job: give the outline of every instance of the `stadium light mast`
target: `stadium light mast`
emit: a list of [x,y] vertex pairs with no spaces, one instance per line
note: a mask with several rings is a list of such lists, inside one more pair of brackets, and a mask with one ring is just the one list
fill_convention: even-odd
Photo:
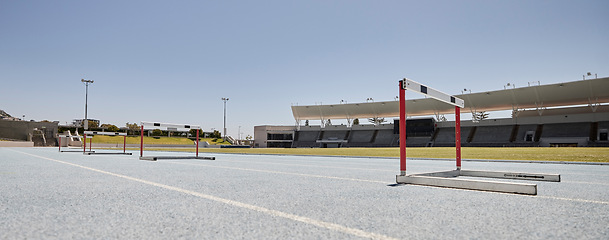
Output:
[[89,80],[81,79],[81,83],[82,81],[85,85],[86,87],[86,91],[85,108],[85,112],[84,125],[84,129],[87,130],[88,130],[88,118],[87,114],[88,102],[88,86],[94,82],[93,80]]
[[224,104],[224,128],[223,126],[224,134],[224,141],[226,141],[226,131],[227,133],[226,124],[226,102],[230,99],[228,98],[220,98],[223,100]]

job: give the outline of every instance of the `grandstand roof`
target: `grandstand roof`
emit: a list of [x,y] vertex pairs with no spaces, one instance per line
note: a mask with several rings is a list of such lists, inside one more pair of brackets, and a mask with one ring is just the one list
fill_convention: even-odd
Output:
[[[594,79],[518,88],[511,88],[502,90],[456,95],[454,96],[465,100],[465,109],[478,112],[485,111],[520,110],[525,109],[542,109],[546,108],[587,104],[593,106],[604,103],[609,103],[609,77]],[[304,120],[368,118],[376,117],[387,118],[399,116],[399,101],[387,101],[385,102],[372,102],[343,104],[319,105],[291,106],[294,117],[297,121]],[[412,116],[423,116],[437,114],[445,114],[454,113],[454,106],[429,98],[408,100],[406,102],[407,115]]]

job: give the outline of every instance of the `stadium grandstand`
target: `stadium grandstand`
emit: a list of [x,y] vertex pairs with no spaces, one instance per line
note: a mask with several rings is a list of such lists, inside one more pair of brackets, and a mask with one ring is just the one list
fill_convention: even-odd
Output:
[[[564,146],[593,147],[609,147],[608,134],[609,122],[609,77],[544,85],[537,85],[519,88],[511,87],[502,90],[454,95],[466,101],[462,114],[470,113],[473,117],[469,120],[461,122],[461,130],[462,146],[468,147],[560,147]],[[345,104],[292,106],[292,112],[297,124],[293,126],[256,126],[254,147],[306,148],[317,147],[399,147],[398,120],[394,120],[399,116],[398,100],[382,102],[369,102]],[[443,114],[454,114],[454,106],[427,98],[407,100],[407,147],[454,147],[455,134],[453,121],[447,121]],[[496,111],[511,111],[511,118],[479,118],[479,114]],[[357,124],[356,119],[395,119],[389,123],[379,121],[375,124]],[[347,125],[331,125],[329,120],[346,120]],[[311,126],[302,122],[320,121],[321,125]]]

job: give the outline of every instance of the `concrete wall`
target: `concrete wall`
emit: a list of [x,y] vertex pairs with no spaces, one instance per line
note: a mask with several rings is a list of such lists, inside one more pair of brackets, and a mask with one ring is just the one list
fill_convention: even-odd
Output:
[[0,147],[34,147],[34,142],[13,141],[12,141],[0,141]]
[[46,140],[46,146],[56,146],[57,142],[56,138],[58,129],[58,122],[38,122],[18,121],[14,121],[0,120],[0,138],[15,140],[26,141],[33,141],[35,144],[35,146],[44,146],[43,141],[41,135],[39,131],[35,131],[35,129],[41,130]]

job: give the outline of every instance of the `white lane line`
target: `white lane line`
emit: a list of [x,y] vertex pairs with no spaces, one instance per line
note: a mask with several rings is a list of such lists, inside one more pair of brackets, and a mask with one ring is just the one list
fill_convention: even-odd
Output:
[[609,202],[605,201],[601,201],[582,199],[578,199],[568,198],[549,196],[531,196],[533,197],[544,198],[548,199],[561,200],[577,202],[589,203],[593,203],[600,204],[609,205]]
[[389,184],[393,184],[382,181],[370,180],[362,179],[348,178],[329,176],[319,175],[307,174],[287,172],[276,171],[266,170],[254,169],[234,167],[218,166],[198,164],[193,163],[171,162],[165,162],[165,163],[185,165],[199,166],[206,167],[219,168],[237,170],[250,171],[268,173],[278,174],[291,175],[307,177],[321,178],[332,179],[343,180],[354,181],[374,183]]
[[73,166],[92,171],[129,180],[153,186],[186,194],[238,207],[255,211],[276,217],[279,217],[323,228],[348,234],[359,237],[373,239],[397,239],[385,235],[365,231],[336,224],[293,214],[249,204],[197,192],[176,187],[150,181],[124,175],[114,173],[59,160],[54,159],[14,150],[10,150],[27,155],[64,164]]
[[598,185],[602,185],[609,186],[609,183],[591,182],[574,181],[560,181],[566,183],[581,184],[585,184]]

